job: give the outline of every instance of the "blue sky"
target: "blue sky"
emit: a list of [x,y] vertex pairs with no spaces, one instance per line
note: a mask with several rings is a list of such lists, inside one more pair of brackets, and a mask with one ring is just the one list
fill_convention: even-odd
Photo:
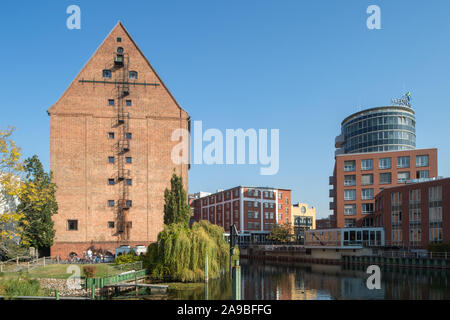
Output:
[[[240,185],[276,186],[293,189],[293,201],[303,201],[317,207],[319,217],[328,216],[328,176],[332,174],[334,159],[334,137],[340,132],[340,123],[347,115],[365,108],[388,104],[391,99],[411,90],[417,123],[417,148],[438,147],[439,175],[450,176],[450,107],[447,96],[450,91],[450,27],[449,21],[450,4],[448,0],[419,1],[309,0],[275,0],[129,1],[17,1],[2,1],[0,12],[1,57],[2,62],[0,84],[2,94],[0,128],[10,125],[16,127],[14,138],[22,148],[24,156],[37,155],[49,169],[49,118],[45,111],[56,101],[116,23],[121,20],[178,101],[189,113],[193,120],[202,120],[204,129],[217,128],[225,132],[226,128],[280,128],[280,170],[276,176],[260,176],[258,166],[220,166],[194,165],[190,171],[189,192],[208,191]],[[82,13],[81,30],[67,30],[66,25],[66,8],[72,4],[79,5]],[[371,3],[381,7],[381,30],[368,30],[366,26],[366,9]]]

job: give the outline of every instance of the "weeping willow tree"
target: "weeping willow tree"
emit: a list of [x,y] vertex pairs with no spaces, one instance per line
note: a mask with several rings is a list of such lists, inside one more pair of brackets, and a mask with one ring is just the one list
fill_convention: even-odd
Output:
[[144,260],[152,276],[156,278],[169,277],[175,280],[186,282],[202,281],[205,277],[205,265],[206,257],[208,257],[208,278],[216,278],[228,271],[229,248],[227,243],[223,237],[223,229],[206,221],[202,221],[189,228],[189,209],[182,179],[174,173],[171,180],[171,190],[166,189],[165,194],[164,217],[164,230],[159,233],[157,241],[149,246],[145,260]]
[[165,226],[164,230],[158,235],[158,241],[150,245],[147,254],[147,266],[152,277],[158,278],[162,278],[167,276],[174,280],[185,282],[190,282],[201,281],[205,279],[205,267],[206,257],[208,257],[208,274],[209,278],[218,278],[222,274],[229,271],[229,248],[227,243],[223,238],[223,229],[206,221],[201,221],[194,224],[191,229],[187,228],[184,224],[177,223]]

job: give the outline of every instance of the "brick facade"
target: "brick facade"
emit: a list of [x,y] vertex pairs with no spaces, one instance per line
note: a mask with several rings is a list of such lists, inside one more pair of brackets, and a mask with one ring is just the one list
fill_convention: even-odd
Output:
[[[431,242],[450,244],[450,178],[415,183],[411,183],[386,189],[379,193],[376,197],[376,209],[373,217],[375,226],[385,227],[385,237],[387,246],[394,246],[426,249]],[[434,201],[430,201],[430,192],[433,187],[436,192],[437,188],[439,192],[434,194]],[[400,217],[399,221],[393,221],[394,212],[400,213]],[[399,199],[400,203],[396,208],[391,199]],[[430,235],[431,228],[435,230],[434,235]],[[432,240],[437,238],[442,238],[436,242]],[[437,215],[432,212],[433,211],[441,213]]]
[[[189,116],[177,103],[121,23],[118,23],[73,81],[59,100],[48,110],[51,126],[51,169],[58,188],[56,196],[59,207],[58,214],[54,216],[56,233],[54,245],[50,254],[65,257],[72,252],[80,254],[89,247],[97,247],[114,252],[114,248],[120,245],[147,245],[156,239],[163,226],[164,189],[170,186],[170,179],[173,171],[182,176],[186,192],[188,180],[188,164],[175,165],[171,159],[171,150],[180,142],[171,140],[172,131],[180,128],[189,129]],[[125,155],[132,160],[122,165],[129,174],[128,199],[132,201],[132,206],[126,211],[127,231],[126,240],[117,233],[117,205],[119,201],[119,184],[109,185],[108,179],[117,179],[118,156],[115,149],[122,129],[115,125],[118,115],[117,82],[123,69],[113,67],[118,47],[122,47],[126,58],[127,82],[130,88],[125,109],[129,116],[126,131],[131,134],[129,138],[129,149]],[[77,220],[79,230],[68,230],[68,220]],[[137,71],[137,78],[131,79],[128,71]],[[110,77],[104,75],[103,70],[111,70]],[[108,200],[115,200],[114,206],[109,207]],[[114,164],[109,162],[109,157],[114,157]],[[114,99],[114,106],[110,105],[109,99]],[[114,228],[108,224],[116,221]],[[109,133],[114,133],[114,138],[109,137]]]
[[196,221],[207,220],[212,223],[223,227],[226,232],[229,232],[229,226],[235,224],[239,233],[262,234],[269,234],[274,224],[289,223],[291,218],[291,190],[257,187],[250,187],[240,186],[193,200],[192,205],[194,209],[194,218]]
[[[346,219],[355,219],[356,226],[360,227],[364,225],[370,226],[370,221],[365,219],[371,212],[363,213],[362,204],[372,204],[374,209],[375,203],[375,197],[382,189],[405,184],[398,182],[398,174],[402,172],[409,172],[410,179],[415,179],[418,171],[428,171],[428,177],[436,177],[438,173],[437,166],[437,149],[414,149],[416,150],[384,152],[336,155],[334,173],[330,180],[330,184],[334,188],[329,192],[334,201],[330,203],[330,209],[334,211],[334,216],[336,223],[336,227],[341,228],[346,227]],[[428,155],[428,165],[420,167],[416,165],[416,156]],[[404,168],[397,167],[397,159],[400,157],[409,157],[409,166]],[[379,165],[379,161],[390,157],[391,161],[390,168],[381,169]],[[356,196],[354,200],[346,200],[344,197],[345,190],[355,190]],[[362,193],[363,189],[373,189],[373,195],[372,199],[362,199]],[[391,183],[381,183],[380,178],[382,173],[391,173]],[[362,160],[372,160],[372,168],[367,170],[363,170],[362,165]],[[345,209],[345,205],[352,205],[356,205],[356,210],[354,214],[346,214]],[[372,175],[373,179],[371,184],[363,185],[362,180],[363,175]],[[355,165],[354,170],[346,171],[345,166],[346,161],[354,161]],[[351,176],[355,175],[355,184],[351,185],[345,184],[346,176]]]

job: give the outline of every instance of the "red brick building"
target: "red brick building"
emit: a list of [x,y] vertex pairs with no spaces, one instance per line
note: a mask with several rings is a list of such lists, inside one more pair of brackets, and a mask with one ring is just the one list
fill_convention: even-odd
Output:
[[194,200],[192,204],[194,208],[194,217],[196,221],[207,220],[214,224],[221,226],[228,233],[230,225],[235,224],[240,236],[248,237],[247,240],[263,240],[270,232],[274,224],[289,223],[291,206],[291,190],[260,187],[251,187],[240,186],[199,198]]
[[317,219],[316,222],[316,229],[328,229],[335,228],[335,226],[334,215],[330,215],[326,218]]
[[450,178],[444,179],[420,179],[415,182],[385,189],[378,194],[375,199],[376,203],[376,209],[373,218],[375,226],[383,226],[385,230],[386,245],[413,248],[421,248],[426,249],[430,243],[443,243],[450,244]]
[[401,185],[412,179],[433,177],[437,177],[437,149],[415,149],[413,150],[385,152],[353,153],[336,155],[334,171],[329,182],[333,187],[329,195],[334,199],[330,204],[330,208],[334,213],[335,223],[334,227],[342,228],[355,226],[359,227],[374,225],[369,215],[374,212],[376,195],[385,188]]
[[54,216],[56,234],[51,254],[65,257],[72,252],[80,255],[88,248],[113,252],[119,245],[147,245],[156,240],[163,226],[164,189],[170,186],[170,179],[173,171],[182,176],[186,191],[188,179],[188,164],[175,165],[171,158],[171,150],[180,142],[171,140],[172,132],[178,128],[189,129],[189,115],[178,104],[122,24],[118,23],[82,69],[59,100],[48,110],[51,126],[51,168],[58,188],[56,196],[59,207],[58,214]]

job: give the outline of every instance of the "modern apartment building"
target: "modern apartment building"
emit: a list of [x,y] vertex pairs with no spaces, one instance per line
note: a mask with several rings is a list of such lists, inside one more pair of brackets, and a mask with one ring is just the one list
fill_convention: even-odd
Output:
[[265,187],[253,187],[239,186],[234,188],[220,191],[210,195],[198,198],[193,200],[192,205],[194,208],[194,218],[196,221],[205,220],[224,228],[225,232],[229,232],[230,226],[234,224],[238,231],[242,241],[263,241],[270,232],[275,224],[291,223],[291,190]]
[[170,186],[170,179],[174,172],[182,177],[186,191],[188,179],[188,164],[174,164],[171,157],[172,149],[180,142],[171,140],[173,131],[179,129],[189,129],[189,115],[181,108],[122,24],[118,23],[92,56],[61,97],[48,111],[50,118],[50,165],[58,188],[56,198],[59,208],[58,214],[53,217],[56,233],[51,253],[65,258],[70,254],[80,255],[89,248],[93,251],[113,251],[121,245],[138,246],[156,241],[158,234],[163,228],[164,190]]
[[416,148],[415,119],[415,113],[410,106],[384,106],[367,109],[353,114],[344,119],[341,124],[341,134],[335,138],[336,155],[352,153],[383,152],[389,151],[412,150]]
[[375,226],[384,226],[387,246],[418,248],[426,249],[430,243],[443,243],[450,244],[450,178],[443,179],[439,178],[433,179],[421,179],[413,180],[409,183],[398,186],[385,189],[378,194],[375,199],[375,212],[372,216]]
[[437,149],[416,149],[415,113],[408,103],[404,105],[387,106],[372,108],[355,113],[344,119],[341,124],[341,133],[335,140],[335,164],[333,173],[328,182],[334,187],[329,191],[329,196],[334,199],[330,204],[330,208],[333,212],[334,219],[329,220],[334,222],[330,227],[347,228],[352,227],[371,226],[373,221],[366,218],[374,212],[375,196],[385,188],[403,184],[412,179],[433,177],[437,177]]
[[351,227],[372,226],[371,219],[364,219],[374,212],[376,195],[385,188],[402,185],[412,179],[418,178],[437,177],[437,149],[417,149],[406,151],[384,152],[336,155],[334,174],[330,179],[330,185],[334,186],[330,191],[330,197],[334,198],[330,205],[330,209],[334,211],[336,228]]

